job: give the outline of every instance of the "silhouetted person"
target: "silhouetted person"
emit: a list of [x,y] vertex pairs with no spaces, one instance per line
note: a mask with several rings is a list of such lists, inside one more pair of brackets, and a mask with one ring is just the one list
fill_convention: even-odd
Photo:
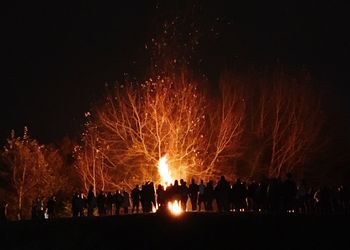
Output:
[[347,197],[346,188],[342,185],[337,185],[335,193],[336,191],[337,208],[338,212],[342,212],[342,213],[346,212],[347,208],[347,204],[346,206],[347,201]]
[[139,185],[135,185],[137,186],[131,191],[132,207],[132,212],[133,214],[136,209],[136,213],[139,213],[140,200],[140,196],[141,192],[140,193]]
[[130,205],[129,194],[128,192],[124,190],[123,193],[123,200],[122,205],[124,213],[124,214],[128,214],[128,209]]
[[282,185],[282,184],[279,178],[272,178],[268,186],[268,194],[269,208],[271,211],[272,212],[279,212],[281,208],[282,190],[283,192]]
[[156,206],[156,197],[154,183],[152,182],[151,181],[148,185],[148,189],[149,197],[151,202],[150,209],[152,212],[152,204],[155,208]]
[[88,212],[88,216],[93,216],[94,210],[96,206],[96,198],[93,190],[93,186],[91,185],[90,185],[87,197],[87,204]]
[[122,194],[118,189],[115,194],[115,213],[116,215],[120,214],[120,210],[122,206],[123,200],[123,196]]
[[7,221],[7,211],[8,203],[6,201],[2,201],[1,203],[0,201],[0,222],[3,221]]
[[[199,186],[196,184],[194,179],[192,177],[191,184],[189,186],[189,193],[192,209],[192,211],[196,211],[197,210],[198,194],[199,190]],[[204,192],[204,189],[203,190]]]
[[84,201],[83,194],[78,192],[76,192],[74,196],[72,201],[74,204],[72,205],[72,209],[74,206],[73,212],[73,216],[83,216],[84,214]]
[[167,205],[170,201],[171,203],[174,195],[174,190],[173,185],[174,184],[170,183],[165,190],[164,195],[165,193],[164,197],[165,195],[165,205]]
[[255,196],[256,198],[256,204],[258,211],[264,211],[266,210],[268,206],[267,201],[268,191],[267,193],[268,187],[268,186],[267,182],[263,179],[258,183],[258,187],[257,187]]
[[321,188],[318,188],[312,191],[312,194],[313,192],[312,199],[313,197],[312,202],[313,200],[312,205],[314,211],[319,213],[320,211],[321,213]]
[[215,188],[215,195],[219,212],[225,212],[229,210],[229,200],[230,186],[228,182],[226,180],[224,176],[221,176],[221,177],[217,184]]
[[140,197],[141,205],[143,213],[146,213],[150,211],[147,211],[147,195],[146,184],[145,184],[141,186]]
[[244,209],[246,209],[246,203],[247,191],[245,183],[244,183],[238,178],[235,183],[232,187],[231,191],[231,197],[235,211],[241,211]]
[[84,214],[85,209],[87,209],[88,205],[87,206],[88,201],[87,203],[87,198],[84,194],[84,193],[81,192],[80,195],[80,202],[81,204],[79,206],[80,209],[79,216],[85,216],[85,212]]
[[101,190],[100,191],[96,198],[97,205],[99,216],[103,216],[106,215],[105,202],[106,204],[106,197],[105,193]]
[[158,210],[163,210],[165,207],[166,197],[164,187],[160,184],[159,183],[157,190],[156,189],[157,198],[157,202]]
[[156,206],[155,195],[154,185],[153,182],[147,182],[142,186],[141,195],[140,193],[141,199],[141,203],[143,212],[146,213],[150,213],[152,210],[152,203],[155,207]]
[[207,185],[204,192],[206,208],[207,211],[213,211],[213,201],[215,197],[215,194],[213,182],[211,179],[207,184]]
[[258,184],[257,184],[254,179],[248,186],[247,194],[248,208],[251,211],[258,211],[256,202],[257,198],[256,193],[257,195]]
[[187,202],[188,198],[189,190],[186,183],[182,178],[180,181],[181,186],[180,184],[181,194],[181,206],[183,211],[186,211]]
[[47,205],[47,209],[48,219],[52,219],[56,217],[56,198],[55,196],[51,196],[48,200]]
[[178,180],[176,180],[175,179],[174,184],[172,188],[172,195],[171,200],[173,201],[178,200],[176,201],[181,201],[181,187],[178,182]]
[[286,177],[287,177],[283,184],[283,203],[284,211],[290,212],[295,210],[295,202],[297,191],[297,187],[295,182],[292,178],[292,174],[291,173],[287,173]]
[[71,203],[72,211],[72,215],[73,217],[77,217],[79,214],[79,201],[80,197],[78,193],[79,192],[75,192],[73,195]]
[[39,197],[38,197],[33,201],[32,206],[32,219],[44,219],[44,209],[43,200]]
[[201,180],[199,185],[198,188],[198,211],[201,211],[201,206],[203,203],[204,207],[204,210],[207,210],[206,205],[205,189],[206,189],[205,185],[203,180]]
[[296,204],[299,213],[306,213],[307,211],[307,202],[308,192],[306,184],[306,181],[303,179],[297,187],[296,198]]
[[114,201],[114,198],[111,192],[109,192],[107,193],[106,202],[106,214],[108,215],[112,215],[112,209]]

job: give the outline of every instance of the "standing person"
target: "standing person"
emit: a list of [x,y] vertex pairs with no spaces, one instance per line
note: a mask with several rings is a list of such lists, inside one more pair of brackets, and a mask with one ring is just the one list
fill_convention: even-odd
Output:
[[79,213],[79,202],[80,204],[79,199],[80,199],[79,194],[78,192],[75,192],[72,198],[71,204],[72,208],[72,216],[74,217],[78,217]]
[[128,214],[128,209],[130,205],[129,194],[128,192],[124,190],[123,193],[123,200],[122,205],[124,212],[124,214]]
[[210,181],[208,182],[204,192],[206,207],[206,211],[213,211],[213,201],[215,197],[214,186],[214,184],[212,180],[208,180]]
[[292,177],[292,175],[291,173],[287,173],[286,176],[288,178],[284,181],[283,186],[282,192],[283,196],[282,199],[283,197],[282,203],[283,201],[283,207],[284,211],[291,212],[295,210],[295,204],[297,192],[297,186],[295,182]]
[[229,200],[230,186],[228,182],[226,180],[224,176],[221,176],[221,177],[217,184],[215,188],[215,195],[217,203],[218,211],[221,212],[225,212],[229,211]]
[[97,203],[98,211],[99,216],[102,216],[106,215],[106,210],[105,206],[106,200],[106,196],[104,192],[102,191],[104,190],[100,190],[100,191],[96,198]]
[[192,211],[196,211],[197,209],[197,202],[198,198],[199,186],[196,184],[194,179],[192,177],[191,184],[189,186],[189,193],[192,209]]
[[0,204],[0,222],[2,221],[6,221],[7,219],[7,211],[8,203],[6,201],[2,201]]
[[96,206],[96,199],[95,195],[93,191],[93,187],[94,186],[90,185],[87,198],[88,214],[88,216],[93,216],[94,210]]
[[87,207],[87,198],[84,194],[83,192],[80,192],[79,198],[80,196],[79,203],[79,216],[81,217],[85,216],[85,210]]
[[112,192],[109,191],[107,194],[106,201],[106,214],[108,215],[112,215],[112,209],[114,201],[114,196],[113,198]]
[[199,193],[198,194],[198,211],[201,211],[201,207],[202,203],[203,203],[205,211],[207,209],[206,206],[205,190],[206,188],[204,184],[204,182],[205,181],[201,180],[199,185],[198,188]]
[[157,201],[158,211],[160,208],[162,211],[164,207],[165,209],[165,200],[166,200],[164,187],[160,184],[159,184],[157,189],[156,191],[157,197]]
[[140,197],[141,204],[142,210],[143,213],[149,212],[147,210],[147,204],[146,206],[147,201],[147,197],[146,184],[145,184],[141,186]]
[[120,208],[121,208],[123,204],[122,205],[123,201],[123,196],[121,192],[119,191],[121,190],[116,190],[115,197],[114,195],[115,203],[115,214],[118,215],[120,214]]
[[50,197],[47,203],[47,209],[48,219],[52,219],[56,217],[56,198],[54,195]]
[[307,188],[305,179],[302,179],[299,185],[297,185],[296,200],[296,204],[297,212],[302,213],[306,213],[307,211]]
[[149,182],[147,186],[147,195],[149,200],[148,207],[149,205],[148,209],[150,213],[152,211],[152,207],[156,208],[157,204],[156,203],[156,197],[154,184],[153,182]]
[[39,197],[38,197],[33,201],[32,206],[32,219],[44,219],[44,210],[43,199]]
[[136,209],[136,213],[139,213],[140,197],[140,192],[141,194],[139,187],[139,185],[136,185],[134,189],[133,189],[131,193],[132,205],[132,212],[133,214],[135,209]]
[[182,178],[180,181],[181,186],[180,184],[181,192],[181,206],[183,211],[186,211],[186,207],[189,193],[189,188],[188,188],[186,183]]

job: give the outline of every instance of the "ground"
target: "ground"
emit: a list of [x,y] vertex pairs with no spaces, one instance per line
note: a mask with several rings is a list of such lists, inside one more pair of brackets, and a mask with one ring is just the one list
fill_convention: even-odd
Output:
[[137,215],[127,215],[87,218],[64,218],[51,221],[33,221],[7,222],[0,225],[0,238],[1,244],[0,249],[322,249],[348,249],[350,241],[347,228],[350,221],[348,215],[300,215],[294,214],[272,215],[246,213],[242,214],[192,213],[187,213],[177,217],[159,214]]

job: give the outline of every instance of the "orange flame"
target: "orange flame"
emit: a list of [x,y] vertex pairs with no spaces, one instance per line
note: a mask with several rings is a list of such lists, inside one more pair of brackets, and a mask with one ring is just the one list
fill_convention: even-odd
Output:
[[161,183],[165,188],[172,183],[173,183],[173,178],[171,177],[171,173],[169,169],[167,161],[168,161],[166,154],[165,156],[161,157],[158,162],[158,169],[161,179]]
[[[158,162],[158,171],[160,175],[160,181],[162,185],[166,188],[169,185],[174,181],[171,175],[171,173],[169,169],[167,156],[166,155],[162,157],[161,157]],[[170,212],[174,215],[178,215],[182,213],[182,209],[179,201],[175,200],[176,201],[172,201],[168,202],[168,208]]]
[[179,203],[176,199],[175,201],[171,202],[168,203],[168,208],[171,212],[172,214],[177,215],[181,214],[182,213],[182,209],[180,203],[180,201]]

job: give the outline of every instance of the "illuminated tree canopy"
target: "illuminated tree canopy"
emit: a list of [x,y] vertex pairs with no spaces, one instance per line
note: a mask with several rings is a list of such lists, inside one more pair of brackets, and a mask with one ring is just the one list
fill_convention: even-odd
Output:
[[[193,177],[204,179],[214,179],[223,174],[231,178],[241,175],[251,177],[263,174],[267,176],[276,176],[295,171],[302,173],[301,169],[312,153],[317,150],[322,143],[319,139],[323,121],[320,109],[320,99],[302,79],[297,82],[290,81],[281,73],[265,79],[252,78],[258,82],[245,82],[229,72],[224,72],[220,80],[216,93],[209,93],[207,86],[191,79],[188,74],[174,74],[170,77],[157,76],[142,83],[126,82],[117,85],[109,91],[103,104],[98,106],[87,114],[88,118],[80,147],[76,148],[77,168],[87,188],[90,184],[104,190],[131,186],[151,180],[159,183],[159,174],[157,168],[158,161],[166,155],[174,179],[188,179]],[[239,165],[242,161],[247,163],[245,169],[241,170]]]
[[18,219],[30,218],[32,201],[37,197],[48,196],[52,195],[58,192],[67,184],[65,175],[61,174],[63,163],[61,158],[56,149],[40,144],[34,139],[29,136],[26,126],[22,137],[16,137],[13,130],[2,151],[2,159],[4,164],[0,168],[0,174],[3,178],[2,181],[7,183],[6,186],[5,198],[11,202],[10,211],[9,213],[13,218],[15,214]]

